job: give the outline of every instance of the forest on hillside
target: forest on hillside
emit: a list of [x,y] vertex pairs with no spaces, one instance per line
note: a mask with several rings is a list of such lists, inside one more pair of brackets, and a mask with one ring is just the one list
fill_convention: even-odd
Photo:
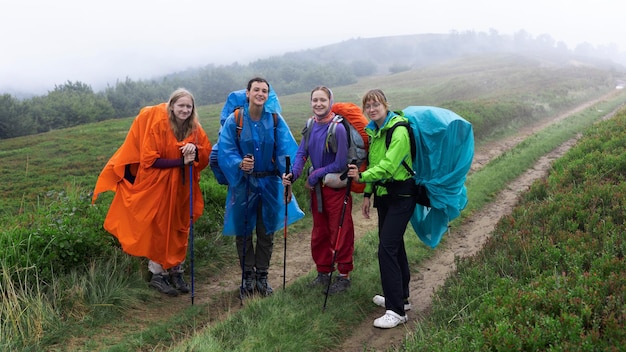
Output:
[[313,87],[320,84],[336,87],[355,83],[361,77],[383,74],[393,74],[465,56],[485,55],[503,53],[517,53],[531,56],[554,65],[581,64],[623,74],[626,70],[623,66],[606,58],[618,56],[608,48],[595,48],[590,45],[581,45],[573,50],[545,35],[534,38],[522,31],[512,36],[502,36],[495,32],[486,33],[469,31],[464,33],[412,35],[364,39],[360,38],[318,48],[289,53],[282,56],[260,59],[247,65],[234,64],[221,66],[210,64],[203,67],[189,69],[149,80],[133,80],[128,78],[117,80],[115,84],[97,92],[89,85],[83,82],[69,80],[55,87],[45,95],[22,99],[6,94],[0,95],[0,139],[4,139],[50,131],[82,124],[135,115],[141,107],[166,101],[172,91],[180,87],[185,87],[193,93],[199,106],[223,102],[230,91],[244,88],[247,81],[254,76],[261,76],[269,80],[273,88],[279,95],[283,95],[309,91]]

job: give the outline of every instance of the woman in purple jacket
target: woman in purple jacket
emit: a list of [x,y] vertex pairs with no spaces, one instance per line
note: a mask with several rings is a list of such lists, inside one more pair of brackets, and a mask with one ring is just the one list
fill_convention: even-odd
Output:
[[[306,134],[308,138],[303,137],[297,151],[292,173],[283,176],[283,184],[287,186],[296,181],[302,175],[305,164],[309,159],[312,166],[309,170],[305,185],[310,191],[311,207],[313,222],[313,227],[311,237],[311,247],[312,257],[316,265],[318,276],[311,282],[310,287],[323,286],[325,293],[336,262],[339,275],[329,288],[328,294],[333,294],[345,291],[350,285],[350,273],[353,269],[354,231],[352,216],[352,198],[346,187],[334,188],[324,184],[324,177],[328,174],[345,172],[348,162],[348,145],[347,132],[343,124],[336,121],[334,112],[332,112],[333,96],[332,92],[328,87],[320,86],[313,89],[311,93],[312,123],[307,123],[306,128],[311,129]],[[336,138],[337,145],[336,152],[329,148],[327,138],[329,125],[336,123],[334,135],[329,138]],[[348,198],[340,233],[339,230],[343,205],[346,194]],[[333,263],[333,253],[337,250],[335,261]]]

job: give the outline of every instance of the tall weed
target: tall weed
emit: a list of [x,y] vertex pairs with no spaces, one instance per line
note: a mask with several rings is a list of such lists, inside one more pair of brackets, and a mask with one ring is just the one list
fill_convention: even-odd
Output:
[[[15,350],[23,350],[28,346],[37,345],[54,321],[59,318],[53,306],[44,292],[35,267],[21,267],[9,266],[3,259],[0,263],[0,293],[3,297],[0,301],[0,350],[6,351]],[[32,282],[36,284],[28,284]]]

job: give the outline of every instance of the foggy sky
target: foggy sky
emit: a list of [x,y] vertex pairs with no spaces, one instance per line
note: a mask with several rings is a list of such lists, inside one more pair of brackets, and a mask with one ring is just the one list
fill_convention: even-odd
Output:
[[535,0],[520,1],[516,4],[493,0],[428,0],[422,1],[400,0],[374,1],[352,0],[322,0],[303,2],[288,0],[251,1],[247,0],[229,1],[99,0],[90,1],[68,0],[31,0],[11,1],[1,0],[0,29],[3,34],[3,46],[0,56],[0,94],[18,92],[42,95],[67,81],[78,81],[91,85],[96,91],[127,77],[138,80],[211,64],[245,63],[290,51],[314,48],[355,38],[472,31],[511,34],[524,30],[534,37],[548,33],[556,42],[563,42],[571,49],[582,43],[589,43],[595,47],[613,45],[620,51],[626,51],[626,42],[619,2],[604,0],[589,1]]

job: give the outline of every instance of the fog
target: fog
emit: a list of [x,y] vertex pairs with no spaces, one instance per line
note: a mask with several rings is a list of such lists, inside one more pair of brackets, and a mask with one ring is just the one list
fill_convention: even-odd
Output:
[[308,49],[352,39],[399,35],[474,31],[513,34],[522,30],[534,37],[547,34],[557,43],[564,43],[570,50],[584,43],[616,52],[626,51],[626,43],[619,3],[607,0],[590,2],[554,0],[550,1],[529,0],[513,4],[501,1],[477,0],[473,1],[451,0],[424,1],[392,0],[381,2],[367,2],[355,0],[300,2],[287,0],[202,2],[187,0],[175,2],[161,0],[99,1],[58,0],[53,2],[41,0],[3,2],[0,23],[4,43],[0,59],[0,93],[41,95],[68,81],[79,81],[90,85],[97,91],[127,77],[138,81],[209,64],[222,65],[238,62],[242,64],[291,51]]

